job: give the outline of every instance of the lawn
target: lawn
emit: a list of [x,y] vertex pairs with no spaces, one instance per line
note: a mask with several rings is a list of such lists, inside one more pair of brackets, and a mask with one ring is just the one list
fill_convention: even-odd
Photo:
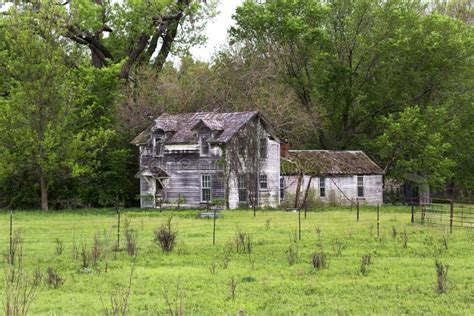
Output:
[[[197,219],[197,211],[173,211],[159,212],[128,209],[121,212],[121,226],[120,251],[113,251],[117,236],[117,215],[110,209],[42,213],[36,212],[15,212],[13,216],[14,229],[21,229],[24,241],[23,248],[26,269],[33,271],[37,266],[45,275],[48,266],[58,272],[64,283],[57,288],[48,286],[44,280],[30,310],[30,314],[102,314],[111,307],[111,298],[120,300],[127,291],[130,275],[131,283],[128,310],[129,314],[236,314],[240,311],[250,314],[292,314],[296,313],[355,314],[472,314],[474,309],[474,229],[458,228],[450,235],[443,226],[411,224],[409,209],[402,207],[382,207],[380,214],[380,234],[377,238],[376,209],[363,208],[357,223],[355,210],[332,208],[309,212],[306,219],[301,213],[301,240],[298,240],[298,213],[279,211],[257,211],[256,218],[251,211],[224,211],[216,223],[216,245],[212,241],[213,219]],[[176,247],[169,253],[165,253],[154,241],[154,231],[166,222],[172,214],[172,228],[178,231]],[[447,293],[439,294],[436,289],[435,258],[449,265]],[[90,254],[95,236],[101,241],[101,255],[96,264],[84,269],[81,254],[83,245]],[[135,259],[126,253],[125,221],[137,235],[138,254]],[[236,252],[235,236],[239,232],[249,234],[251,241],[251,254]],[[8,213],[1,212],[0,244],[3,252],[8,250]],[[312,258],[313,253],[324,253],[328,266],[319,270],[313,267]],[[370,254],[370,262],[365,273],[361,273],[361,258]],[[56,250],[58,243],[65,247],[59,256]],[[0,288],[4,298],[5,288],[4,281]]]

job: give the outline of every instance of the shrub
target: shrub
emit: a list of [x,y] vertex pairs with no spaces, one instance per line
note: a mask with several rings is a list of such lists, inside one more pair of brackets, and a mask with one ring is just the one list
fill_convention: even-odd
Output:
[[28,314],[29,307],[36,297],[41,284],[42,274],[38,268],[30,275],[24,270],[24,260],[22,243],[23,241],[21,231],[17,230],[13,235],[12,252],[13,254],[7,257],[7,263],[4,267],[4,288],[3,303],[5,315],[24,315]]
[[61,256],[64,250],[64,245],[63,241],[58,238],[55,241],[55,249],[56,255],[60,256],[60,254]]
[[436,288],[437,292],[441,294],[446,292],[448,288],[448,272],[449,266],[444,264],[441,261],[437,260],[435,262],[435,266],[437,275],[437,279]]
[[127,251],[128,255],[132,256],[136,256],[137,252],[137,232],[130,228],[130,220],[126,218],[125,225],[125,234],[127,246]]
[[54,270],[54,268],[48,267],[47,272],[47,277],[46,281],[47,285],[51,287],[56,288],[60,287],[64,282],[64,279],[59,275],[57,271]]
[[234,276],[232,276],[229,282],[229,290],[230,298],[233,300],[235,300],[236,292],[237,282]]
[[164,223],[159,229],[155,230],[155,242],[157,242],[163,251],[167,252],[171,252],[176,244],[176,240],[178,232],[172,229],[171,220],[172,222],[172,217],[169,217],[166,226]]
[[333,241],[332,245],[334,256],[338,257],[342,255],[343,250],[346,249],[346,244],[342,241],[336,239],[336,240]]
[[253,245],[252,244],[251,237],[249,233],[238,231],[234,237],[234,243],[236,248],[236,252],[239,253],[246,253],[250,254],[252,250]]
[[102,254],[102,242],[100,238],[100,234],[98,233],[97,232],[94,236],[93,245],[91,252],[91,256],[92,264],[95,266],[98,262]]
[[328,261],[325,253],[323,252],[316,252],[311,255],[311,261],[313,268],[317,269],[318,270],[326,268],[328,268]]
[[119,315],[124,316],[128,314],[128,304],[129,298],[131,294],[133,274],[134,274],[135,266],[133,263],[131,270],[128,281],[127,287],[121,286],[114,289],[110,294],[110,307],[103,307],[103,314],[107,316],[110,315],[116,316]]
[[404,231],[402,235],[402,244],[403,248],[407,248],[408,244],[408,236],[405,228]]
[[368,271],[368,267],[372,264],[371,254],[366,254],[361,257],[361,263],[360,270],[361,274],[365,276],[368,275],[369,269]]
[[88,251],[87,246],[86,244],[82,243],[81,252],[80,250],[80,255],[82,263],[81,268],[83,269],[87,269],[90,267],[91,261],[91,257]]
[[287,259],[290,266],[294,264],[298,259],[298,247],[294,244],[290,244],[287,250],[286,251]]

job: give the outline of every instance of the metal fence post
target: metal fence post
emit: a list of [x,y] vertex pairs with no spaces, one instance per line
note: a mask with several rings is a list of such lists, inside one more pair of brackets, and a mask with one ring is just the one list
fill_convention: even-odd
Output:
[[117,208],[117,251],[119,250],[120,246],[120,220],[121,222],[120,217],[120,208]]
[[13,260],[12,256],[13,256],[12,252],[13,236],[13,224],[12,215],[13,211],[11,210],[10,209],[9,227],[9,261],[12,265],[13,264]]
[[452,200],[450,200],[450,233],[452,233],[453,229],[453,224],[454,208],[454,201]]
[[379,238],[380,221],[379,213],[379,209],[380,209],[378,202],[377,204],[377,238]]
[[213,225],[213,245],[215,245],[215,241],[216,225],[216,208],[214,207]]
[[298,225],[299,235],[299,240],[301,240],[301,208],[298,208],[298,223],[299,221]]
[[412,204],[411,207],[411,223],[414,223],[414,204]]

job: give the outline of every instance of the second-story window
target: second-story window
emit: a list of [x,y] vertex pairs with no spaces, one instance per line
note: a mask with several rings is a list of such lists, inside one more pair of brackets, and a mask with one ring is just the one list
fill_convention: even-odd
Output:
[[267,138],[262,138],[260,139],[259,148],[260,158],[267,158]]
[[157,156],[162,156],[162,149],[163,145],[161,141],[160,143],[160,139],[155,139],[154,144],[154,155]]
[[209,156],[210,146],[208,141],[208,137],[207,135],[203,135],[201,136],[200,137],[200,155],[203,156]]

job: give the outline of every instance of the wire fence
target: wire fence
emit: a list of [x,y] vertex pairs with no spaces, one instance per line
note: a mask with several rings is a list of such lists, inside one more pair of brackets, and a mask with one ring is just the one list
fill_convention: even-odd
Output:
[[179,229],[180,239],[188,243],[207,241],[209,245],[222,244],[234,235],[240,229],[251,231],[257,238],[269,226],[279,229],[282,235],[290,233],[300,239],[309,238],[308,234],[314,235],[315,228],[320,227],[328,234],[337,236],[353,228],[361,228],[373,230],[375,236],[379,237],[383,231],[387,232],[394,225],[405,224],[441,226],[448,227],[452,233],[453,229],[474,228],[474,206],[443,200],[417,205],[413,204],[395,207],[383,205],[370,206],[360,205],[333,208],[325,206],[310,210],[272,211],[258,210],[254,221],[254,211],[217,211],[215,218],[196,220],[202,211],[191,211],[185,210],[160,212],[159,210],[111,210],[89,214],[73,213],[47,214],[10,211],[2,215],[0,234],[0,248],[10,251],[15,229],[25,231],[24,245],[34,249],[40,243],[52,244],[59,239],[67,247],[90,243],[95,234],[101,234],[117,251],[126,245],[126,229],[132,229],[139,233],[142,241],[152,242],[154,230],[163,225],[170,216],[174,216],[174,225]]

